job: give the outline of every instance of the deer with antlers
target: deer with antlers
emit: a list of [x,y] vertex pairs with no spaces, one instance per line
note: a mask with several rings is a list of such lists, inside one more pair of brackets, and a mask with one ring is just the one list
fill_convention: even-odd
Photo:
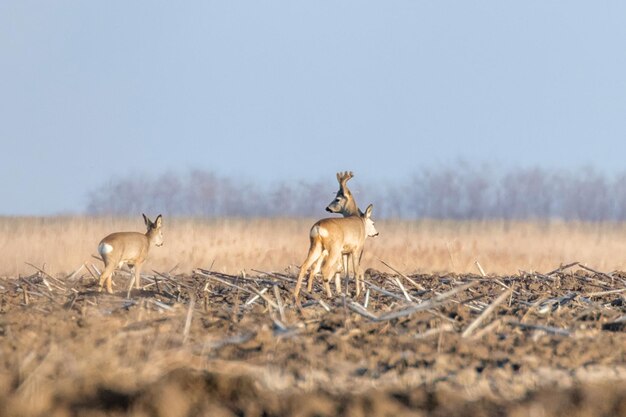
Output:
[[326,211],[333,213],[339,213],[346,217],[361,214],[353,197],[351,192],[347,186],[347,181],[354,177],[353,173],[348,171],[344,172],[339,172],[336,174],[337,180],[340,186],[335,198],[326,208]]
[[[356,293],[358,297],[360,291],[359,278],[361,277],[360,264],[365,241],[368,236],[373,237],[378,235],[371,216],[374,207],[370,204],[364,214],[359,210],[346,183],[353,176],[352,172],[337,173],[337,177],[340,187],[335,199],[325,209],[330,212],[343,214],[344,218],[329,218],[323,219],[314,224],[310,232],[310,247],[307,257],[301,267],[294,293],[297,299],[306,272],[310,269],[309,279],[307,289],[311,291],[314,277],[321,269],[324,282],[324,286],[328,296],[332,296],[328,280],[339,270],[339,259],[343,257],[343,269],[347,278],[348,274],[348,266],[351,259],[352,267],[356,281]],[[336,291],[341,292],[340,281],[336,280]]]

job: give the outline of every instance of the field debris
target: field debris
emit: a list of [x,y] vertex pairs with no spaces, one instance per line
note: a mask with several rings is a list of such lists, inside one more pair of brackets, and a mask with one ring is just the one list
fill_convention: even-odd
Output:
[[604,392],[602,407],[613,407],[614,415],[626,415],[626,275],[620,272],[604,273],[574,262],[544,274],[522,271],[516,275],[402,274],[386,263],[392,274],[369,269],[365,275],[366,292],[355,298],[354,280],[350,280],[349,293],[326,298],[318,278],[312,292],[302,291],[298,302],[293,298],[294,273],[251,271],[234,275],[197,267],[191,274],[155,271],[141,276],[142,289],[128,291],[129,273],[119,271],[114,294],[99,293],[90,265],[82,265],[63,277],[54,277],[35,265],[32,276],[0,277],[0,407],[10,416],[40,416],[72,410],[81,415],[165,415],[160,408],[168,405],[159,396],[176,395],[183,414],[188,406],[207,412],[217,406],[223,415],[307,415],[353,415],[367,403],[382,413],[413,415],[450,415],[452,403],[458,415],[525,415],[531,399],[547,402],[542,415],[553,416],[551,401],[566,401],[578,395],[582,409],[597,410],[594,399],[579,392]]

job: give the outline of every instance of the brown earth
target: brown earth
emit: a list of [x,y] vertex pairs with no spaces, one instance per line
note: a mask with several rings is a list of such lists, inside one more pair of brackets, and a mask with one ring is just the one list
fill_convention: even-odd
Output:
[[368,296],[325,298],[320,289],[302,296],[300,306],[292,300],[293,277],[277,273],[246,277],[199,270],[190,275],[164,274],[144,277],[143,290],[136,290],[126,299],[127,273],[116,275],[116,294],[97,293],[93,276],[52,277],[43,272],[24,278],[0,277],[0,415],[13,416],[330,416],[335,415],[506,416],[626,416],[626,281],[621,273],[605,274],[579,269],[576,265],[543,275],[522,273],[514,276],[430,275],[396,276],[369,270],[367,276]]

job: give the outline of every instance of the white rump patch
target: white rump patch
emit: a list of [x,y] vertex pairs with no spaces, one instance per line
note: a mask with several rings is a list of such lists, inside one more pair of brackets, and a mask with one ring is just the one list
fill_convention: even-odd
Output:
[[329,233],[326,229],[318,225],[316,225],[311,229],[310,236],[310,237],[314,238],[319,236],[324,238],[328,237]]
[[100,255],[104,255],[109,253],[113,251],[113,247],[107,243],[101,242],[98,248],[98,253],[99,251]]

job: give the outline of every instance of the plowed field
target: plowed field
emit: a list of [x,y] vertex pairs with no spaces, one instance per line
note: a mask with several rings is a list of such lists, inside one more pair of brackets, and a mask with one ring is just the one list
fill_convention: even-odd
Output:
[[312,294],[303,293],[298,304],[293,298],[294,277],[287,274],[257,272],[255,276],[235,276],[199,269],[185,276],[168,273],[143,276],[143,290],[133,290],[128,298],[128,275],[120,272],[114,278],[116,292],[112,295],[97,292],[95,279],[89,274],[55,278],[43,272],[24,278],[0,277],[0,415],[14,416],[319,416],[345,415],[502,416],[626,416],[626,279],[619,272],[605,274],[574,265],[544,274],[522,273],[512,276],[440,275],[391,275],[368,269],[365,293],[325,298],[318,281]]

